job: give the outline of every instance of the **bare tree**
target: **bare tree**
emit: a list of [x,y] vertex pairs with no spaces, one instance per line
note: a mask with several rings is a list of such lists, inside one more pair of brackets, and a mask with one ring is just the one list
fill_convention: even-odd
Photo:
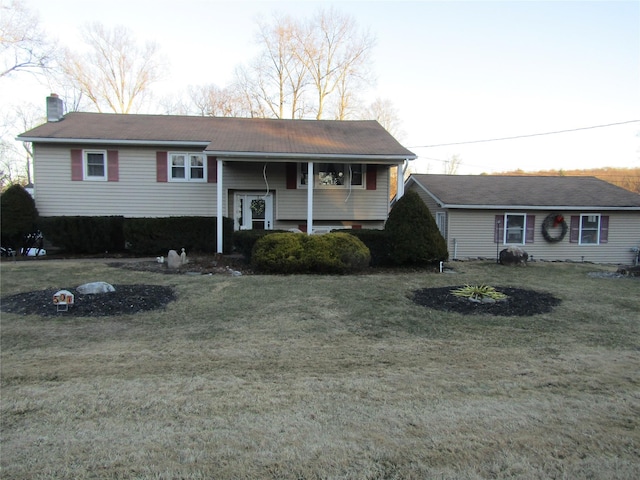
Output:
[[279,118],[302,118],[305,114],[304,91],[309,82],[309,76],[306,67],[300,60],[299,44],[297,42],[300,26],[291,17],[274,15],[272,22],[259,21],[256,41],[262,48],[256,58],[250,63],[249,67],[238,71],[243,77],[236,79],[238,83],[251,93],[252,101],[261,103],[261,110],[267,111],[270,117]]
[[15,137],[19,134],[45,121],[40,108],[32,104],[28,104],[7,111],[2,120],[0,143],[0,184],[1,188],[18,183],[24,185],[32,183],[32,164],[33,156],[31,144],[27,142],[16,142]]
[[83,39],[89,49],[83,54],[68,50],[62,66],[64,75],[93,105],[100,112],[107,110],[117,113],[129,113],[140,110],[152,85],[162,77],[162,67],[157,44],[148,42],[143,48],[137,47],[132,31],[122,26],[109,30],[99,23],[95,23],[83,28]]
[[361,114],[361,119],[368,119],[377,120],[391,135],[400,140],[405,135],[401,128],[402,122],[398,113],[391,100],[378,97]]
[[213,84],[208,85],[190,86],[188,92],[190,103],[194,108],[197,114],[203,116],[234,117],[243,116],[245,110],[240,97],[233,87],[221,88]]
[[39,25],[38,17],[30,12],[20,0],[0,0],[0,78],[5,77],[17,72],[28,72],[37,73],[48,67],[49,63],[54,59],[55,45],[47,39]]
[[453,155],[443,162],[443,173],[449,175],[453,175],[457,174],[458,168],[462,162],[462,159],[458,154]]
[[323,117],[327,98],[340,87],[342,99],[340,111],[344,112],[344,103],[349,97],[350,93],[348,87],[351,79],[357,78],[361,81],[366,79],[370,52],[375,43],[374,38],[367,33],[360,33],[357,28],[353,17],[341,14],[331,7],[329,10],[322,10],[299,31],[297,39],[299,45],[298,49],[301,53],[300,60],[306,67],[310,75],[316,91],[316,120]]

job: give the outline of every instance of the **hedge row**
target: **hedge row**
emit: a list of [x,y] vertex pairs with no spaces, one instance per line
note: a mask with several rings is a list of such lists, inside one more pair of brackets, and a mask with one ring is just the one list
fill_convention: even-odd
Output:
[[[165,255],[171,249],[179,250],[184,247],[188,252],[213,253],[217,251],[217,221],[215,217],[175,217],[153,218],[125,218],[121,216],[103,217],[79,216],[60,216],[56,217],[41,217],[38,221],[38,225],[44,236],[50,243],[68,253],[86,253],[91,254],[109,252],[118,252],[126,250],[139,255]],[[233,221],[225,217],[223,221],[223,243],[228,254],[231,250],[233,226]]]

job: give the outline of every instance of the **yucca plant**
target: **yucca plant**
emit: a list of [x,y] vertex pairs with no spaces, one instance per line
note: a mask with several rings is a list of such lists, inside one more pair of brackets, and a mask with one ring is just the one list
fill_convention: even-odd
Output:
[[480,285],[466,285],[450,291],[453,295],[476,300],[481,300],[484,298],[490,298],[494,300],[502,300],[508,297],[491,286],[482,284]]

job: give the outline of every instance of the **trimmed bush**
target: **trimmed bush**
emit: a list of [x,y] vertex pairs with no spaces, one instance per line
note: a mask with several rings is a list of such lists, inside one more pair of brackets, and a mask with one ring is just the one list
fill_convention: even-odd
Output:
[[286,232],[267,235],[259,239],[255,244],[252,254],[252,264],[256,269],[268,273],[348,273],[364,269],[369,265],[370,255],[368,248],[357,238],[345,233],[330,233],[323,235],[309,235],[301,233],[290,233]]
[[29,193],[20,185],[15,184],[9,187],[0,195],[1,241],[3,247],[10,247],[19,252],[25,244],[26,236],[35,233],[37,229],[36,223],[38,216],[38,212],[33,199]]
[[409,265],[426,266],[439,261],[447,260],[448,254],[446,243],[439,230],[434,219],[426,205],[415,191],[408,191],[395,204],[385,225],[385,230],[389,235],[391,243],[391,258],[396,265],[403,266]]
[[[194,217],[182,216],[180,217],[143,218],[127,218],[124,222],[124,236],[131,252],[140,255],[166,255],[169,250],[178,250],[185,248],[187,252],[212,253],[217,252],[217,219],[213,217]],[[224,253],[230,253],[232,244],[233,220],[227,217],[223,218],[223,235]]]
[[234,231],[232,235],[233,249],[242,254],[247,262],[251,262],[252,251],[255,244],[262,237],[276,233],[288,233],[284,230],[275,230],[253,229],[251,230],[242,230]]
[[120,216],[99,217],[85,216],[59,216],[55,217],[41,217],[38,222],[38,226],[46,239],[55,246],[68,253],[94,254],[98,253],[123,251],[125,246],[123,231],[124,218]]

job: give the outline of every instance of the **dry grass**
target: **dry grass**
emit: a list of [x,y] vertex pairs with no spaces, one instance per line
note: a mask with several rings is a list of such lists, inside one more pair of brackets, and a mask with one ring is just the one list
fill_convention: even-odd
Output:
[[[504,479],[575,478],[640,479],[640,282],[636,279],[591,278],[586,273],[607,267],[577,264],[538,263],[525,268],[508,268],[481,262],[455,263],[456,274],[385,274],[354,276],[173,276],[116,269],[100,263],[37,261],[0,264],[2,295],[100,280],[116,284],[143,283],[174,285],[179,297],[167,310],[119,317],[49,319],[2,314],[2,419],[1,478],[117,478],[190,479],[203,478]],[[481,283],[549,291],[563,300],[552,313],[530,317],[467,316],[433,311],[414,304],[408,297],[417,288]]]

